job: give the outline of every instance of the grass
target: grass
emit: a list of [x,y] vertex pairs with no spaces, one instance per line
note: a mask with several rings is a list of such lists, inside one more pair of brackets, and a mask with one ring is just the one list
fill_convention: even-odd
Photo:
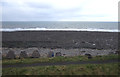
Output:
[[[119,70],[118,67],[119,69],[118,63],[112,63],[108,64],[93,64],[77,65],[71,65],[55,66],[42,66],[32,67],[16,68],[4,68],[2,69],[3,75],[118,75]],[[120,63],[119,64],[120,66]]]
[[2,60],[2,64],[23,64],[32,63],[45,62],[56,62],[69,61],[88,61],[92,60],[90,61],[95,60],[104,60],[113,59],[117,59],[118,57],[118,55],[108,55],[104,56],[96,56],[91,59],[88,59],[87,56],[81,56],[67,57],[62,57],[64,56],[50,58],[27,58],[23,59],[25,58],[21,59],[10,59],[12,60],[8,59],[4,59]]

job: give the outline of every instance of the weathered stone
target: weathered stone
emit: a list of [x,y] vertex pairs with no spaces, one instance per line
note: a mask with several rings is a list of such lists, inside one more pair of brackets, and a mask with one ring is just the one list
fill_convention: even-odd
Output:
[[63,54],[63,56],[66,56],[66,54]]
[[39,58],[40,56],[39,52],[37,50],[32,53],[32,58]]
[[26,52],[27,51],[21,51],[20,56],[20,58],[27,58],[28,56]]
[[114,54],[114,52],[109,52],[109,56],[110,55]]
[[80,52],[85,53],[87,51],[82,51]]
[[54,57],[54,52],[50,51],[49,53],[48,51],[48,57]]
[[15,55],[14,51],[11,50],[7,53],[6,58],[11,59],[15,59]]
[[62,56],[61,52],[57,52],[56,55],[57,56]]
[[56,55],[57,56],[62,56],[61,52],[57,52]]

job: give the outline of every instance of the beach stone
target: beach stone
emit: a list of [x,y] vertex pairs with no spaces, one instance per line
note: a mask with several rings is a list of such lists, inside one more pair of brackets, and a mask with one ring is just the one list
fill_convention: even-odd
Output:
[[48,57],[54,57],[54,52],[50,51],[49,53],[48,51]]
[[85,53],[87,51],[81,51],[81,53]]
[[27,58],[28,56],[26,52],[27,51],[21,51],[20,56],[20,58]]
[[61,52],[57,52],[56,55],[57,56],[62,56]]
[[39,52],[36,50],[32,53],[32,58],[39,58],[40,56]]
[[114,54],[114,52],[109,52],[109,56],[110,55]]
[[66,54],[63,54],[64,57]]
[[15,59],[15,55],[14,51],[11,50],[7,53],[6,58],[11,59]]

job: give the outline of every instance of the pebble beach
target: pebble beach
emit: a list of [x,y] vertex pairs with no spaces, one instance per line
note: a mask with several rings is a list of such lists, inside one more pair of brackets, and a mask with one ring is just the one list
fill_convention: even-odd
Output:
[[33,51],[38,50],[42,58],[43,57],[47,57],[48,52],[53,51],[55,55],[56,52],[61,52],[62,56],[73,56],[84,55],[88,53],[92,55],[93,56],[102,55],[115,54],[117,50],[118,44],[118,33],[116,32],[97,32],[73,31],[16,31],[14,32],[2,32],[2,50],[2,54],[5,56],[8,52],[9,50],[13,50],[15,52],[16,56],[20,56],[19,55],[22,50],[26,51],[29,56],[31,55]]

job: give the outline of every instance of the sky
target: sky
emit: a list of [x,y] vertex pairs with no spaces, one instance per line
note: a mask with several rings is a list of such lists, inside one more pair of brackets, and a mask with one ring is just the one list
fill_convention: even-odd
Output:
[[2,21],[118,21],[118,1],[120,1],[120,0],[1,0],[0,5],[2,5],[2,11],[0,11],[0,14],[2,14]]

